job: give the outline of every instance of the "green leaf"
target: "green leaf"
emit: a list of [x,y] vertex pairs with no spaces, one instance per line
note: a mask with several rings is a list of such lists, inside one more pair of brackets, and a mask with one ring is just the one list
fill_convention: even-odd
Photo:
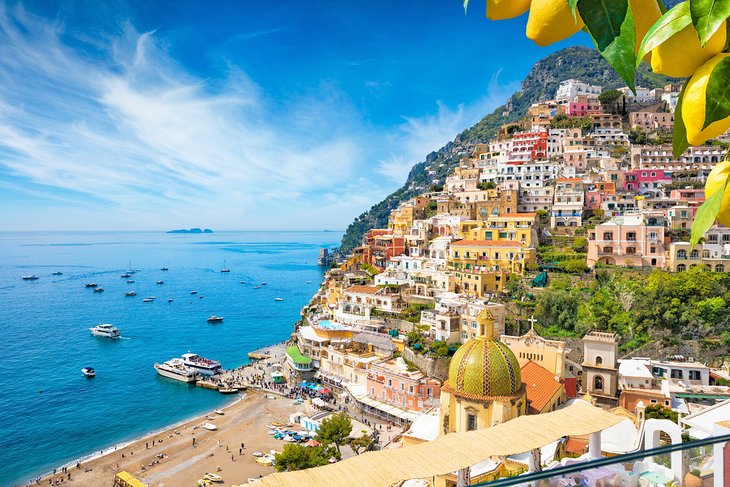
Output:
[[712,194],[698,209],[691,227],[691,238],[690,243],[692,249],[698,243],[708,229],[713,225],[720,210],[727,186],[728,179],[730,179],[730,175],[721,189]]
[[465,14],[466,15],[469,3],[470,0],[463,0],[463,6]]
[[600,53],[621,77],[630,89],[635,93],[635,72],[636,68],[635,45],[635,29],[633,16],[629,4],[629,0],[577,0],[578,10],[585,24],[586,29]]
[[642,59],[655,48],[692,23],[688,1],[682,1],[663,15],[649,30],[641,43],[637,57],[636,65],[638,66]]
[[703,48],[710,38],[730,15],[730,0],[688,0],[692,22],[697,32]]
[[578,0],[567,0],[573,16],[574,20],[577,20],[577,8]]
[[676,160],[688,149],[690,145],[687,139],[686,128],[682,116],[682,102],[686,85],[686,81],[678,98],[674,116],[673,141],[673,155]]
[[702,129],[704,129],[714,122],[730,117],[730,58],[726,57],[719,61],[712,71],[709,78],[705,95],[706,97],[705,118]]

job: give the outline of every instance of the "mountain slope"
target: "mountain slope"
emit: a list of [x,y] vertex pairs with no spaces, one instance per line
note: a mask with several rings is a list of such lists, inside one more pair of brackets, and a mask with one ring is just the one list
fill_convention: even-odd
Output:
[[[561,82],[568,79],[576,79],[593,84],[601,85],[604,89],[617,88],[625,85],[620,78],[610,67],[595,49],[578,46],[556,52],[536,63],[522,84],[521,89],[510,98],[505,105],[499,107],[473,126],[457,135],[455,140],[427,156],[426,160],[417,164],[412,168],[404,185],[355,219],[348,227],[341,243],[341,250],[347,252],[359,245],[364,233],[373,228],[381,228],[387,225],[388,214],[402,202],[427,190],[434,179],[443,182],[458,164],[460,158],[467,154],[475,144],[489,141],[503,124],[518,120],[526,114],[528,108],[534,103],[552,98]],[[652,88],[660,87],[676,80],[652,73],[646,64],[642,64],[637,75],[637,86]],[[433,170],[437,174],[428,174]]]

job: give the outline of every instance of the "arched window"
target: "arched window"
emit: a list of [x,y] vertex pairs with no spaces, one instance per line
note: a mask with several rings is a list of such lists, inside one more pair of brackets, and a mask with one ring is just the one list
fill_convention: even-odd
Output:
[[601,356],[597,356],[596,359],[596,365],[601,365],[603,364],[603,360]]
[[679,272],[684,272],[686,269],[686,265],[684,264],[679,264],[676,269],[678,273]]
[[699,253],[697,249],[695,249],[691,251],[690,255],[690,259],[695,259],[699,258]]
[[724,266],[720,264],[719,264],[715,266],[715,272],[725,272]]
[[677,251],[677,259],[683,259],[683,260],[687,258],[687,255],[686,250],[682,249],[681,249]]
[[597,391],[603,391],[603,380],[602,376],[596,376],[594,379],[594,390]]

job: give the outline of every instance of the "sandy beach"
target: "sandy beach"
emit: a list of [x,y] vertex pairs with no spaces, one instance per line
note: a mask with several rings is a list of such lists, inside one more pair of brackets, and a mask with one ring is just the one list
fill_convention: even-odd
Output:
[[[267,434],[267,425],[273,421],[287,422],[290,414],[295,411],[307,411],[306,405],[294,406],[292,400],[281,396],[254,391],[249,391],[244,399],[236,402],[224,409],[224,416],[213,413],[196,418],[185,423],[130,443],[109,453],[82,463],[80,469],[73,466],[67,470],[71,475],[59,473],[42,478],[40,485],[49,485],[49,480],[64,477],[63,485],[96,487],[111,484],[117,471],[126,470],[151,486],[195,486],[197,481],[208,471],[222,476],[226,485],[246,483],[248,479],[273,472],[275,468],[262,466],[254,462],[253,451],[281,450],[283,443]],[[205,422],[212,422],[219,428],[215,431],[209,431],[200,427]]]

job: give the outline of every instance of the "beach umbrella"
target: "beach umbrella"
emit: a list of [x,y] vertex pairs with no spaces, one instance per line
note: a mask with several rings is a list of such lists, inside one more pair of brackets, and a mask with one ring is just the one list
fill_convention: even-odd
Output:
[[330,390],[325,388],[320,391],[323,394],[328,394],[332,392]]
[[305,446],[310,447],[316,447],[320,445],[320,444],[321,443],[314,439],[311,439],[305,443]]
[[302,381],[300,384],[301,387],[306,387],[308,386],[308,382],[306,381]]

